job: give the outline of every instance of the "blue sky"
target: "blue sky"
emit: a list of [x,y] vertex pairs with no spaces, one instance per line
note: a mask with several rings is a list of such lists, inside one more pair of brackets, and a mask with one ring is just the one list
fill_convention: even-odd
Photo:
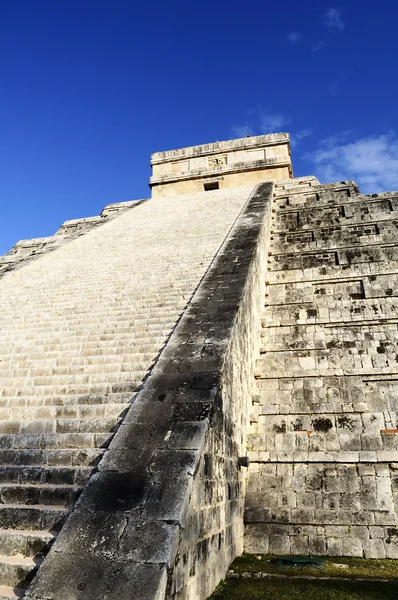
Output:
[[292,135],[293,168],[296,176],[315,174],[324,182],[348,178],[355,179],[365,193],[398,188],[397,88],[398,54],[396,35],[398,3],[388,0],[376,3],[365,0],[355,0],[338,3],[309,0],[276,2],[221,0],[152,2],[72,0],[5,0],[0,3],[0,255],[8,251],[17,240],[50,235],[67,219],[96,215],[108,203],[148,197],[149,160],[152,152],[253,134],[287,131]]

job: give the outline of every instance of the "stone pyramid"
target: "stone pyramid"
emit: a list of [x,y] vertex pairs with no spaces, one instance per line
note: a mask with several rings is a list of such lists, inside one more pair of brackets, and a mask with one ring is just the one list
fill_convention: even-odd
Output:
[[288,134],[271,134],[152,154],[151,199],[107,205],[99,217],[66,222],[53,237],[18,242],[0,263],[0,599],[21,598],[32,600],[205,600],[236,556],[243,551],[398,558],[397,498],[398,478],[397,413],[397,262],[398,192],[363,197],[353,181],[321,185],[315,177],[293,178]]

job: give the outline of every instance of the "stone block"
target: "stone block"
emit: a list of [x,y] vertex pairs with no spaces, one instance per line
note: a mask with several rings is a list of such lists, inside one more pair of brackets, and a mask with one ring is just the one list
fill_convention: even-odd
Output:
[[327,554],[326,538],[320,535],[316,535],[315,532],[309,536],[309,554],[321,556]]
[[127,561],[131,561],[137,563],[166,564],[169,568],[173,566],[179,540],[179,529],[177,526],[168,524],[163,522],[139,522],[135,521],[130,523],[126,526],[119,539],[119,546],[121,554]]
[[293,554],[303,554],[307,555],[309,552],[309,536],[303,534],[301,535],[296,535],[290,536],[290,552]]
[[327,537],[326,541],[327,547],[327,552],[328,556],[343,556],[342,540],[336,536],[332,537]]
[[268,552],[272,554],[281,555],[290,554],[291,550],[290,538],[285,535],[271,535],[269,539],[268,548]]
[[123,512],[108,512],[98,511],[94,513],[75,511],[70,516],[57,539],[53,547],[53,552],[63,553],[66,555],[70,553],[78,555],[80,552],[82,556],[98,555],[108,560],[116,554],[120,539],[128,523],[128,516]]
[[381,559],[386,558],[386,551],[383,539],[370,539],[364,542],[364,557],[371,559]]
[[349,538],[342,538],[342,551],[344,556],[352,556],[363,557],[363,543],[361,539],[353,537]]
[[174,426],[168,442],[168,447],[171,449],[178,449],[187,450],[192,449],[201,451],[204,445],[207,428],[207,421],[191,422],[185,421],[183,422],[177,422]]
[[143,506],[152,490],[152,484],[150,476],[145,467],[136,466],[135,469],[128,472],[101,472],[93,476],[78,501],[76,507],[82,509],[97,512],[115,512],[128,511],[131,515],[138,514],[139,507]]

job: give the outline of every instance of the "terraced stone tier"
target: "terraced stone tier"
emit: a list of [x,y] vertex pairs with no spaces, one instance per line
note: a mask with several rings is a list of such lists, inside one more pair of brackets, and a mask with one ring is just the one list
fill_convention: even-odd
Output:
[[73,507],[83,487],[98,464],[143,381],[252,191],[250,187],[227,192],[215,191],[164,200],[151,200],[140,204],[128,203],[111,212],[113,217],[69,227],[61,236],[63,243],[51,238],[35,252],[33,244],[21,244],[12,254],[17,269],[4,268],[0,286],[0,529],[0,600],[21,596]]
[[363,196],[352,182],[323,185],[304,177],[301,181],[275,185],[274,207],[265,301],[261,324],[261,352],[256,365],[257,392],[253,399],[250,431],[248,437],[251,461],[246,511],[246,547],[249,552],[293,553],[362,556],[373,558],[398,558],[398,364],[397,360],[398,294],[398,247],[397,243],[398,193]]

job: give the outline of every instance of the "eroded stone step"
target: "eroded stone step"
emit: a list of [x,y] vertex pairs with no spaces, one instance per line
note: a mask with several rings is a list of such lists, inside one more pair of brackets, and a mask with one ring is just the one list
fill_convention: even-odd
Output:
[[129,392],[119,393],[91,393],[78,395],[66,394],[55,396],[34,396],[0,397],[0,406],[9,408],[26,407],[29,411],[31,407],[51,406],[58,407],[69,407],[77,405],[122,404],[129,405],[134,393]]
[[22,599],[25,591],[26,590],[20,587],[19,587],[0,585],[0,600],[18,600]]
[[52,505],[70,507],[76,502],[82,490],[82,487],[70,485],[38,484],[33,484],[24,483],[20,484],[0,484],[0,503],[7,505],[9,504],[38,505]]
[[2,389],[8,389],[11,381],[16,387],[23,386],[28,382],[39,391],[42,387],[57,386],[63,385],[65,386],[84,385],[97,384],[102,385],[114,383],[127,383],[135,382],[142,379],[145,375],[147,371],[146,369],[126,370],[127,371],[120,370],[116,372],[96,373],[88,373],[83,367],[79,373],[53,374],[49,373],[30,376],[29,377],[24,373],[17,373],[13,372],[6,376],[2,373]]
[[0,468],[0,484],[8,483],[21,484],[21,483],[40,484],[63,485],[69,485],[82,486],[87,482],[93,470],[91,467],[54,467],[2,465]]
[[59,531],[68,515],[69,509],[62,506],[34,505],[12,504],[6,505],[4,504],[0,506],[0,528],[18,530],[32,529],[39,530],[52,530]]
[[144,364],[136,362],[133,365],[119,361],[119,363],[96,362],[92,364],[68,365],[57,367],[43,367],[39,365],[34,367],[26,367],[25,363],[20,366],[12,362],[7,365],[2,358],[2,364],[0,370],[2,385],[6,386],[11,382],[15,381],[24,384],[28,381],[34,382],[35,385],[51,385],[54,381],[61,384],[83,383],[87,383],[99,381],[116,381],[135,380],[147,372],[151,365],[151,362]]
[[71,467],[76,466],[80,467],[85,466],[89,466],[93,467],[97,465],[105,450],[104,448],[88,448],[84,449],[65,449],[43,450],[36,449],[16,450],[0,450],[0,464],[4,466],[20,465],[23,466],[49,466]]
[[15,555],[11,556],[5,555],[0,555],[0,582],[6,586],[16,586],[24,582],[31,572],[41,564],[42,559],[37,558],[25,557],[21,555]]
[[7,386],[0,388],[0,398],[21,397],[29,397],[33,398],[37,396],[41,397],[46,396],[59,396],[101,394],[126,393],[134,393],[140,385],[144,376],[130,381],[119,381],[111,383],[107,382],[100,383],[78,384],[70,382],[70,385],[24,386],[11,387]]
[[24,434],[0,434],[0,450],[12,449],[16,450],[37,449],[43,450],[48,449],[76,449],[97,448],[106,447],[109,440],[112,434],[108,432],[102,433],[70,433]]
[[0,555],[6,555],[11,556],[17,554],[32,558],[41,552],[46,551],[55,538],[55,535],[49,531],[0,529]]
[[0,421],[26,420],[66,419],[105,418],[114,417],[118,418],[128,409],[130,405],[126,403],[121,404],[119,403],[108,404],[98,404],[63,406],[38,406],[20,407],[12,405],[6,408],[0,408]]
[[100,433],[111,432],[120,419],[118,417],[110,418],[95,418],[73,419],[52,419],[30,420],[23,421],[18,420],[0,421],[0,434],[33,434],[78,433]]
[[80,348],[68,348],[68,352],[66,355],[52,356],[48,356],[46,352],[40,355],[36,355],[32,353],[26,353],[28,354],[0,352],[3,358],[3,362],[0,366],[0,370],[15,368],[34,369],[38,368],[51,370],[58,367],[83,366],[98,364],[107,365],[131,365],[137,368],[145,368],[155,357],[156,347],[144,348],[138,347],[135,349],[121,347],[114,349],[110,349],[108,343],[104,347],[98,348],[97,345],[93,348],[89,348],[84,350]]
[[29,336],[16,333],[14,338],[12,330],[10,333],[8,340],[6,331],[3,340],[22,348],[21,352],[33,351],[35,345],[44,346],[44,351],[45,349],[62,351],[63,343],[79,344],[105,342],[110,343],[117,337],[119,342],[123,342],[127,345],[132,342],[136,344],[142,341],[148,344],[162,343],[169,334],[174,323],[169,328],[163,329],[153,325],[140,331],[129,330],[125,332],[120,331],[111,333],[98,333],[98,322],[97,325],[97,330],[87,330],[77,331],[70,334],[66,331],[57,331],[63,335],[63,342],[55,338],[53,330],[41,333],[39,332],[32,332]]
[[0,351],[6,361],[14,360],[19,361],[28,360],[35,364],[42,361],[47,362],[51,360],[53,363],[65,359],[65,355],[61,349],[67,350],[67,357],[76,359],[103,356],[120,356],[128,355],[132,357],[133,363],[137,357],[141,358],[148,353],[150,358],[159,346],[159,341],[164,341],[151,334],[145,337],[141,335],[138,337],[130,335],[125,341],[123,338],[113,339],[114,344],[109,344],[109,340],[92,340],[94,341],[63,339],[62,346],[50,340],[40,345],[41,351],[40,355],[34,352],[34,344],[31,342],[24,344],[21,339],[18,344],[13,344],[11,338],[11,331],[10,334],[10,339],[3,342],[3,346]]

